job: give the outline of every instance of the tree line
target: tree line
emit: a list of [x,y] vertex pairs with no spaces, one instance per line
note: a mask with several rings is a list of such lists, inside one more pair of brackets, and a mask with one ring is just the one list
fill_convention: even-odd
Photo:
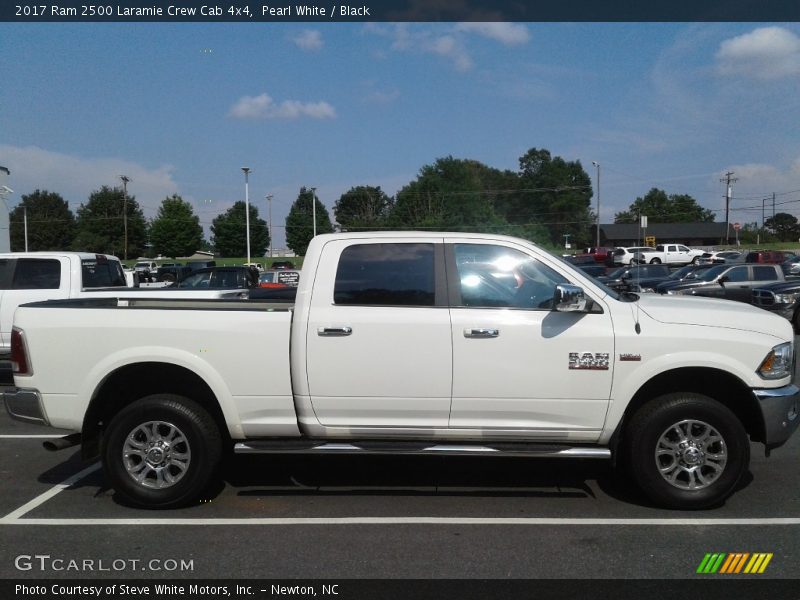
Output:
[[[543,149],[532,148],[519,158],[518,171],[496,169],[475,160],[445,157],[421,168],[416,178],[390,197],[378,186],[358,185],[343,193],[333,206],[334,221],[314,190],[302,186],[285,220],[287,246],[299,255],[304,255],[314,232],[313,212],[318,233],[338,231],[412,230],[482,232],[506,234],[529,239],[548,247],[561,247],[566,239],[578,246],[592,244],[596,214],[591,209],[592,181],[578,160],[568,161]],[[212,221],[210,241],[204,241],[203,229],[191,204],[177,195],[164,198],[154,219],[147,221],[134,195],[125,195],[122,189],[103,186],[73,213],[60,194],[40,189],[22,197],[20,204],[10,212],[11,250],[20,252],[25,246],[23,221],[27,220],[29,251],[70,249],[132,257],[151,255],[187,256],[199,249],[212,249],[225,258],[246,255],[245,202],[238,201]],[[637,222],[639,214],[647,214],[651,222],[714,221],[714,213],[699,206],[691,196],[666,193],[653,187],[644,197],[637,198],[626,212],[616,213],[615,222]],[[251,255],[262,256],[271,245],[269,227],[252,203],[249,208]]]

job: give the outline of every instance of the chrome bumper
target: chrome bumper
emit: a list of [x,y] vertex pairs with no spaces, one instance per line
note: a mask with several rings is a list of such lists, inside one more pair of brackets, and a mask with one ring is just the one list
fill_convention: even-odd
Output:
[[49,425],[43,406],[41,395],[37,390],[33,389],[10,388],[2,392],[2,397],[7,411],[11,418],[23,422],[44,425]]
[[753,390],[754,395],[758,402],[764,425],[764,443],[768,451],[784,444],[800,424],[798,413],[800,409],[800,389],[794,384],[780,388],[774,389],[759,389]]

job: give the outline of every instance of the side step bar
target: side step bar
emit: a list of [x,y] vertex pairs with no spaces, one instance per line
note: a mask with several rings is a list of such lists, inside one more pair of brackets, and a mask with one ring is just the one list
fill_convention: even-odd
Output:
[[254,440],[235,444],[234,451],[238,454],[370,454],[387,455],[398,454],[409,455],[510,456],[552,458],[578,458],[611,459],[611,452],[609,448],[593,446],[579,446],[575,447],[563,445],[520,443],[495,443],[490,445],[464,444],[432,444],[413,441],[407,442],[354,441],[348,442],[327,442],[304,440]]

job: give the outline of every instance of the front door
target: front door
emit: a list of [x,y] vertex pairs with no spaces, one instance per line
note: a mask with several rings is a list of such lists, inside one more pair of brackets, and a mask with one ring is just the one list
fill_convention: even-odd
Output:
[[596,440],[603,426],[609,402],[614,360],[613,326],[608,312],[598,303],[590,313],[564,313],[551,311],[555,284],[568,282],[567,278],[528,254],[524,248],[508,244],[480,244],[466,240],[448,247],[448,277],[451,282],[451,306],[453,361],[453,394],[450,427],[478,429],[489,435],[498,430],[517,430],[522,437],[540,439]]

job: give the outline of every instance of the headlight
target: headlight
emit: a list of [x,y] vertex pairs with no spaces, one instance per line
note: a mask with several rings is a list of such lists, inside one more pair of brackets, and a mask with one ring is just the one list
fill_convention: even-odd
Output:
[[776,303],[785,304],[791,304],[795,302],[797,298],[800,293],[795,293],[775,294],[775,299]]
[[787,342],[773,347],[769,354],[765,358],[756,372],[764,379],[780,379],[792,374],[793,366],[793,346],[792,342]]

